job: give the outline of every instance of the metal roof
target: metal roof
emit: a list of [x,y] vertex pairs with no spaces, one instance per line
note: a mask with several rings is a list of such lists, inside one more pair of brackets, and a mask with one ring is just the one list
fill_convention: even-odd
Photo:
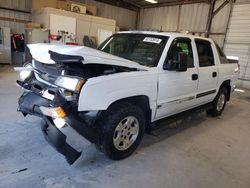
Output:
[[203,2],[208,3],[211,1],[209,0],[155,0],[159,3],[153,3],[155,4],[146,1],[144,0],[123,0],[126,1],[128,3],[133,4],[131,5],[137,6],[141,8],[146,8],[157,7],[166,6],[177,5],[184,4],[199,3]]
[[169,6],[186,4],[201,3],[209,3],[212,1],[210,0],[155,0],[158,2],[156,3],[151,3],[144,0],[95,0],[97,1],[109,4],[120,7],[125,8],[132,10],[138,11],[142,8],[149,8],[160,7]]

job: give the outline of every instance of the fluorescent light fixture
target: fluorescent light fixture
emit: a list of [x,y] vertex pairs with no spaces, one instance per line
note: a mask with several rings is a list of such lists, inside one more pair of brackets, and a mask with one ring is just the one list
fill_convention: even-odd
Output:
[[150,3],[155,4],[159,2],[155,0],[154,0],[144,0]]

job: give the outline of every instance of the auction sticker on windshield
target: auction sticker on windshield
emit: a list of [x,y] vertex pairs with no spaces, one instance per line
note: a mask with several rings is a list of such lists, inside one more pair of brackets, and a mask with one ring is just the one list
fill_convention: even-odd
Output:
[[143,41],[143,42],[147,42],[159,44],[162,40],[162,39],[150,37],[145,37]]

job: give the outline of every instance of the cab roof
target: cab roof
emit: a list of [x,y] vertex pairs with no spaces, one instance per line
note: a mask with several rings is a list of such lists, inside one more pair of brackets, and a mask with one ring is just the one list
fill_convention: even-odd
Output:
[[166,36],[175,38],[176,37],[186,37],[192,39],[201,39],[206,40],[211,42],[214,40],[207,38],[198,36],[189,34],[182,33],[176,32],[168,32],[152,31],[139,30],[136,30],[132,31],[126,31],[118,32],[118,33],[137,34],[142,34],[155,35]]

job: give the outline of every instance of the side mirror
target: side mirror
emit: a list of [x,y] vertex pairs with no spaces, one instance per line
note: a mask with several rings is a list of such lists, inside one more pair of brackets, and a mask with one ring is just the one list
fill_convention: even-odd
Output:
[[176,71],[180,72],[184,72],[187,71],[187,63],[188,57],[186,53],[182,52],[181,51],[178,55],[178,59],[179,59],[178,63],[175,65],[177,65],[176,67]]

